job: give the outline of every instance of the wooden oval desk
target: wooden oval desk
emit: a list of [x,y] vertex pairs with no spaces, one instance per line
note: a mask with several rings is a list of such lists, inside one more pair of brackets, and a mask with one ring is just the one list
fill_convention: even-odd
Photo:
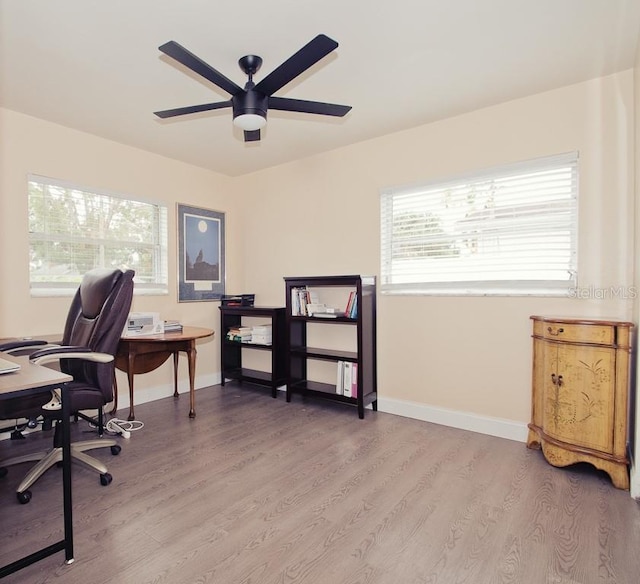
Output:
[[134,375],[153,371],[161,365],[172,355],[174,364],[174,397],[178,397],[178,381],[177,377],[179,352],[184,351],[188,357],[188,366],[190,390],[190,403],[189,418],[195,418],[195,388],[196,340],[212,336],[215,332],[208,328],[185,326],[181,332],[168,332],[163,334],[147,335],[136,337],[125,337],[120,340],[115,362],[116,368],[126,373],[128,378],[130,401],[130,409],[128,420],[134,420]]

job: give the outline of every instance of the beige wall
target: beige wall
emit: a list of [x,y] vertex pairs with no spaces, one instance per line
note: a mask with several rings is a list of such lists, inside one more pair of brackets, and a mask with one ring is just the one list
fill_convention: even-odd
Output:
[[[176,200],[227,212],[227,291],[256,293],[260,305],[284,305],[284,276],[348,274],[379,274],[379,192],[382,187],[415,183],[506,163],[575,150],[580,152],[580,286],[605,290],[633,284],[633,70],[617,75],[518,100],[320,155],[316,157],[232,179],[1,109],[0,274],[4,283],[0,305],[0,336],[57,331],[61,327],[68,302],[63,299],[30,299],[28,292],[25,176],[29,171],[86,185],[167,201],[173,214]],[[415,297],[378,297],[378,362],[380,409],[523,440],[530,407],[531,348],[529,315],[538,314],[632,318],[632,301],[626,299]],[[168,298],[135,297],[134,310],[158,310],[165,316],[218,329],[217,303],[177,304],[173,285]],[[200,347],[199,386],[219,375],[218,340]],[[170,369],[167,364],[155,374],[140,377],[139,388],[170,387]],[[172,249],[169,282],[175,282],[175,253]]]
[[[237,179],[248,208],[244,264],[247,288],[272,303],[283,302],[283,276],[360,273],[379,274],[379,190],[384,187],[435,179],[496,165],[576,150],[580,152],[580,286],[604,288],[632,285],[633,239],[632,191],[633,101],[633,71],[518,100],[339,150]],[[522,439],[530,411],[531,344],[529,316],[534,313],[573,316],[606,316],[630,319],[633,301],[617,299],[418,297],[379,296],[378,309],[378,363],[380,408]]]
[[[640,229],[640,206],[638,202],[640,198],[640,41],[637,47],[634,74],[634,99],[635,106],[634,113],[635,141],[634,156],[635,178],[635,213],[636,221],[634,266],[635,270],[635,285],[640,288]],[[631,495],[636,498],[640,498],[640,401],[637,390],[637,381],[639,377],[640,359],[638,359],[638,332],[636,328],[634,339],[636,348],[634,352],[635,364],[635,381],[632,401],[633,411],[635,411],[635,419],[632,414],[632,451],[634,455],[632,463],[631,480]],[[634,322],[638,324],[640,315],[640,298],[637,298],[634,304]]]
[[[206,326],[218,330],[218,303],[178,303],[176,289],[176,201],[225,212],[227,235],[227,281],[231,287],[241,287],[244,275],[242,261],[242,238],[238,238],[240,218],[235,196],[230,196],[233,186],[229,179],[211,172],[0,108],[0,281],[0,337],[54,333],[62,331],[70,298],[31,298],[29,292],[26,176],[29,172],[68,181],[83,186],[165,202],[169,209],[169,294],[165,296],[134,296],[132,311],[158,311],[163,318],[177,318],[186,324]],[[154,390],[156,396],[171,394],[172,367],[167,363],[155,372],[135,379],[139,401],[146,401],[145,393]],[[216,340],[199,344],[198,374],[200,383],[217,381],[219,377],[219,352]],[[127,404],[126,379],[119,374],[118,380],[122,404]],[[181,360],[182,382],[186,382],[186,362]]]

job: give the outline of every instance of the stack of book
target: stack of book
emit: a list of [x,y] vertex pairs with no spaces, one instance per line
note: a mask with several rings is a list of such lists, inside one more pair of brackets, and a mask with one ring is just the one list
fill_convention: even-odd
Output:
[[353,319],[357,318],[357,291],[351,291],[349,297],[346,309],[344,314],[347,318],[351,318]]
[[272,325],[260,325],[256,326],[253,326],[251,330],[251,343],[255,344],[270,345],[272,344]]
[[354,362],[342,361],[337,361],[336,393],[353,398],[357,397],[358,391],[358,364]]
[[248,343],[252,341],[252,327],[245,327],[239,326],[230,328],[226,336],[227,340],[238,342]]
[[183,328],[183,326],[179,321],[175,320],[165,320],[164,323],[164,331],[165,333],[170,332],[182,332]]
[[[291,288],[291,310],[292,316],[302,316],[324,318],[334,318],[350,316],[344,312],[320,302],[317,293],[304,287],[305,288]],[[349,318],[355,318],[354,315]],[[350,299],[350,307],[351,305],[351,297]]]
[[320,305],[319,300],[316,292],[308,289],[305,287],[300,288],[291,288],[291,306],[292,316],[309,316],[307,305]]

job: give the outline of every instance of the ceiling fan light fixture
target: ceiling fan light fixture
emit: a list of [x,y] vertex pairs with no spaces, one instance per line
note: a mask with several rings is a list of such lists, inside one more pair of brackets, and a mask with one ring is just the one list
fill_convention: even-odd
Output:
[[245,131],[252,131],[259,130],[266,126],[267,121],[266,118],[258,114],[252,113],[246,113],[234,117],[233,121],[234,125],[240,128]]

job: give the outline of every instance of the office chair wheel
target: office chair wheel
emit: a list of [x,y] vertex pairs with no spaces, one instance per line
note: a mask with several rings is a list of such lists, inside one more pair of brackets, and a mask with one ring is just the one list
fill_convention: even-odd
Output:
[[25,504],[29,503],[32,497],[32,493],[28,490],[27,490],[23,492],[16,492],[17,498],[20,504]]
[[0,467],[0,478],[4,478],[8,473],[8,469],[5,467]]
[[110,484],[112,481],[112,475],[109,473],[105,473],[100,475],[100,482],[102,486],[106,486]]
[[110,448],[112,455],[116,456],[117,455],[121,452],[121,446],[119,445],[114,445]]

